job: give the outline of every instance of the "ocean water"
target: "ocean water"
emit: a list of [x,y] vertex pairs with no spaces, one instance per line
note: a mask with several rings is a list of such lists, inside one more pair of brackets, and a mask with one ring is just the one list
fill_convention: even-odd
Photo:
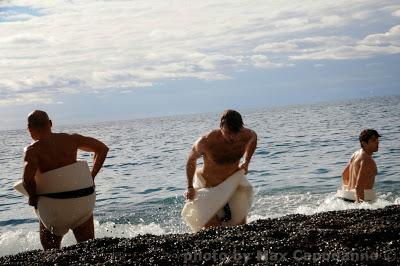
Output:
[[[357,208],[375,209],[400,203],[400,122],[400,96],[391,96],[348,101],[248,110],[241,110],[246,126],[255,130],[258,135],[258,147],[253,157],[248,177],[255,190],[254,203],[249,216],[249,220],[273,218],[295,213],[312,214],[319,212]],[[186,233],[190,230],[180,219],[180,212],[184,204],[183,194],[186,187],[185,164],[191,145],[201,135],[219,126],[219,114],[211,113],[102,123],[89,125],[75,125],[58,127],[55,120],[54,132],[75,132],[99,138],[111,148],[103,169],[96,178],[97,200],[95,211],[95,227],[96,237],[132,237],[139,234],[150,234]],[[0,256],[40,248],[37,218],[25,199],[13,190],[13,183],[21,179],[23,160],[23,147],[30,143],[29,133],[24,130],[0,131]],[[380,150],[374,155],[379,171],[376,181],[378,200],[373,204],[365,203],[358,205],[343,202],[333,197],[341,181],[341,173],[352,153],[359,148],[358,135],[362,128],[376,128],[382,136],[380,140]],[[71,231],[64,238],[62,246],[75,244]],[[89,153],[81,152],[78,159],[92,161]]]

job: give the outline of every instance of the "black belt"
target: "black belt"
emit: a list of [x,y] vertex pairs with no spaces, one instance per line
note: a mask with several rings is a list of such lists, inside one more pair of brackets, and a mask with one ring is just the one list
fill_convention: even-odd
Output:
[[78,198],[83,197],[90,195],[95,192],[95,190],[94,186],[86,188],[72,191],[71,191],[52,193],[41,194],[37,196],[43,196],[51,198],[60,199]]

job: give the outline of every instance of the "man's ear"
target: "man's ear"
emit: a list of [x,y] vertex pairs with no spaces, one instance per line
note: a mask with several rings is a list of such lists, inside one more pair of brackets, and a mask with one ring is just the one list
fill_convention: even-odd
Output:
[[52,120],[49,120],[50,127],[52,127]]
[[364,146],[368,144],[368,143],[364,141],[363,140],[361,144],[363,144],[360,146],[364,147],[366,147]]

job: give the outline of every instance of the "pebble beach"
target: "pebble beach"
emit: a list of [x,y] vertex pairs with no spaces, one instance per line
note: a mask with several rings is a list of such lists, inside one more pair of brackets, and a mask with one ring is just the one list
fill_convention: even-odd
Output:
[[38,250],[26,252],[0,258],[1,265],[165,265],[281,265],[293,264],[302,265],[314,264],[325,265],[400,265],[400,205],[394,205],[375,210],[358,209],[320,213],[312,215],[295,214],[273,219],[258,220],[242,226],[223,228],[215,228],[201,231],[195,234],[139,235],[132,238],[101,238],[56,250],[44,251]]

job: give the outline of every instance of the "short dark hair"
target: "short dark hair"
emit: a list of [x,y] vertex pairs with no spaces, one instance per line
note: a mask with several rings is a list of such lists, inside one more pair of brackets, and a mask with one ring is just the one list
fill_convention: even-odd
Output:
[[244,124],[241,116],[240,113],[234,110],[225,110],[221,116],[220,125],[221,129],[225,124],[227,126],[230,131],[235,132],[235,133],[240,131]]
[[377,131],[373,129],[363,129],[360,134],[359,139],[361,146],[362,147],[363,147],[362,142],[364,142],[368,143],[368,142],[372,137],[376,137],[377,138],[381,137]]
[[47,126],[50,121],[50,120],[46,112],[41,110],[36,110],[29,114],[28,119],[28,127],[33,128],[43,128]]

